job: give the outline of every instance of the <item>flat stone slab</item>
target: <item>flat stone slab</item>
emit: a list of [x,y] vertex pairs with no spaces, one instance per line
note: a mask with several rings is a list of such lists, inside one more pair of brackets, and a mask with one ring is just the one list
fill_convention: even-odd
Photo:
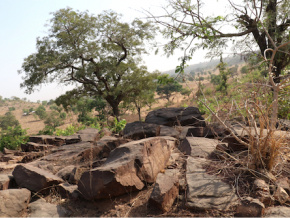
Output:
[[42,199],[40,199],[32,203],[30,203],[28,209],[29,209],[29,213],[28,217],[68,217],[69,214],[68,211],[61,206],[60,205],[56,205],[49,203]]
[[29,202],[30,201],[31,193],[29,190],[25,189],[8,189],[6,190],[1,190],[0,193],[0,217],[22,217],[26,210]]
[[201,166],[206,163],[207,160],[203,158],[197,158],[189,157],[187,161],[186,179],[188,184],[187,201],[186,206],[189,208],[204,210],[211,209],[226,210],[230,207],[236,205],[238,202],[238,198],[235,193],[234,189],[217,177],[216,176],[207,174]]
[[205,138],[199,137],[186,137],[182,142],[179,147],[178,147],[180,151],[187,155],[191,155],[193,157],[200,157],[205,158],[209,156],[214,150],[215,152],[216,147],[218,144],[219,143],[218,140]]
[[54,175],[49,172],[36,167],[34,167],[28,164],[22,164],[24,165],[20,165],[16,166],[12,174],[13,174],[15,180],[17,184],[21,187],[23,187],[35,192],[44,191],[48,191],[47,189],[55,185],[62,183],[63,181],[62,179]]
[[77,136],[78,134],[79,136],[80,137],[82,141],[87,142],[92,142],[96,141],[99,135],[99,130],[98,130],[94,128],[86,128],[88,129],[81,130],[77,132]]

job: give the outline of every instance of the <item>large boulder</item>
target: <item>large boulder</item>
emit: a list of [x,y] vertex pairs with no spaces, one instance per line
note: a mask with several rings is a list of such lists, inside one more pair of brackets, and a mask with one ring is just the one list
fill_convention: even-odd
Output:
[[48,189],[54,185],[56,185],[62,183],[63,181],[62,179],[54,175],[49,172],[36,167],[34,167],[28,164],[22,164],[24,165],[20,165],[16,166],[12,174],[13,174],[14,178],[16,182],[19,186],[20,187],[26,188],[32,191],[37,192],[43,191],[44,192],[48,191]]
[[132,191],[141,190],[144,186],[143,182],[152,183],[155,181],[157,175],[166,165],[170,156],[170,149],[166,139],[155,137],[137,141],[133,141],[120,146],[111,152],[104,164],[100,167],[96,168],[84,173],[83,174],[78,184],[78,189],[85,199],[95,199],[108,198],[121,195]]
[[179,107],[177,108],[164,108],[152,111],[147,114],[145,121],[147,123],[152,123],[160,125],[171,126],[197,126],[195,127],[201,126],[201,127],[205,126],[205,122],[203,117],[198,108],[194,107],[189,107],[185,108],[183,107]]
[[31,193],[29,190],[25,189],[6,189],[8,190],[4,190],[0,191],[0,217],[22,217],[26,211],[29,201],[30,201]]
[[285,206],[279,206],[275,207],[270,207],[266,209],[265,210],[263,216],[266,217],[289,217],[290,213],[290,208]]
[[147,123],[136,121],[137,122],[127,123],[123,131],[123,137],[125,138],[129,138],[135,140],[152,137],[159,136],[160,134],[160,125],[155,124]]

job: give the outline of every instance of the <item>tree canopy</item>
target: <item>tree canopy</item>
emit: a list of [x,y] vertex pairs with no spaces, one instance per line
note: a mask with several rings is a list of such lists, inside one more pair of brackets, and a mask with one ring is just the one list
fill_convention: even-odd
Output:
[[271,58],[274,48],[279,47],[279,52],[274,56],[273,67],[273,71],[276,77],[274,82],[279,82],[282,71],[290,62],[290,36],[289,32],[290,22],[290,0],[245,0],[241,1],[235,0],[228,0],[228,7],[231,7],[227,14],[211,16],[206,15],[206,4],[210,4],[210,1],[196,0],[170,0],[168,6],[164,9],[165,15],[154,15],[147,11],[149,17],[164,27],[162,34],[170,40],[165,47],[165,51],[170,54],[177,48],[181,48],[185,50],[186,54],[183,59],[183,63],[199,48],[211,50],[207,55],[218,57],[228,45],[229,39],[234,46],[234,53],[245,54],[252,52],[264,57],[265,54],[268,59]]
[[38,38],[36,43],[37,49],[36,53],[29,55],[24,61],[20,73],[24,75],[24,80],[20,87],[26,88],[26,93],[31,93],[39,86],[45,83],[58,82],[64,85],[77,85],[73,92],[80,95],[96,96],[100,96],[106,100],[113,110],[113,114],[118,117],[120,112],[118,107],[120,103],[134,87],[134,78],[140,78],[140,57],[141,53],[146,53],[144,46],[146,42],[154,38],[155,28],[148,22],[143,22],[136,19],[131,23],[121,22],[121,15],[111,11],[107,11],[96,16],[85,12],[74,11],[70,8],[66,8],[52,13],[53,17],[50,21],[48,35],[42,38]]

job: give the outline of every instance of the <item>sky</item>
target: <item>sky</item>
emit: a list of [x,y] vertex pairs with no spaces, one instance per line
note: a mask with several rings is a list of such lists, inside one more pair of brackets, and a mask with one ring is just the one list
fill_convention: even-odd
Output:
[[[36,50],[36,41],[37,37],[44,37],[47,33],[47,28],[45,26],[52,17],[51,13],[63,8],[70,7],[76,10],[83,11],[87,10],[91,13],[95,14],[99,14],[106,10],[110,9],[124,15],[124,21],[129,22],[136,18],[144,17],[142,11],[147,10],[162,14],[161,6],[167,6],[167,0],[0,0],[0,62],[1,66],[0,71],[0,96],[7,98],[14,96],[21,98],[25,98],[31,101],[44,100],[54,99],[60,95],[65,93],[69,88],[59,84],[43,85],[40,89],[29,95],[24,93],[24,89],[20,89],[20,85],[22,79],[18,72],[21,68],[24,58],[37,51]],[[155,70],[164,71],[174,69],[179,63],[178,59],[183,53],[177,52],[172,56],[168,57],[160,52],[157,56],[153,53],[143,57],[144,65],[146,65],[151,72]],[[205,61],[204,57],[205,51],[199,51],[193,58],[190,64],[198,63]],[[216,0],[206,0],[211,2],[211,7],[207,10],[217,10]]]

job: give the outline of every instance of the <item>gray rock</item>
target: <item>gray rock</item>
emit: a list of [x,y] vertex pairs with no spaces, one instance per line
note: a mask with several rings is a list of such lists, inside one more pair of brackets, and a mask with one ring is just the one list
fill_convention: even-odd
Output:
[[80,137],[82,141],[87,142],[92,142],[96,141],[99,135],[99,130],[98,130],[94,128],[86,128],[88,129],[81,130],[77,132],[77,133]]
[[186,137],[182,142],[179,147],[179,150],[184,153],[184,154],[193,156],[194,157],[207,157],[214,151],[215,151],[217,144],[219,143],[218,140],[211,139],[198,137]]
[[158,125],[173,126],[188,126],[186,125],[195,126],[205,126],[205,122],[198,108],[194,107],[181,107],[177,108],[164,108],[152,111],[147,114],[145,121],[147,123],[153,123]]
[[123,137],[125,138],[129,138],[135,140],[139,140],[145,138],[153,137],[161,135],[160,134],[160,125],[155,124],[147,123],[136,121],[137,122],[127,123],[123,131]]
[[165,212],[169,211],[172,207],[173,204],[179,193],[178,182],[179,181],[178,176],[178,170],[165,170],[165,172],[163,173],[159,173],[156,180],[153,190],[149,199],[149,204],[159,208],[160,209],[164,212]]
[[39,200],[29,204],[29,209],[30,213],[29,213],[28,217],[68,217],[70,214],[66,209],[59,205],[55,205],[50,203],[48,203],[44,200],[43,199],[39,199]]
[[68,183],[62,183],[57,186],[58,193],[60,194],[62,198],[76,199],[78,198],[78,194],[77,185],[72,185]]
[[265,209],[265,211],[263,216],[266,217],[289,217],[290,213],[290,209],[289,207],[281,206],[277,206],[279,207],[274,207]]
[[31,193],[29,190],[25,189],[6,189],[8,190],[4,190],[0,191],[0,216],[3,217],[19,217],[23,216],[27,208],[29,201],[30,201]]
[[198,209],[203,210],[211,209],[226,210],[230,207],[238,203],[238,199],[234,191],[235,190],[216,176],[207,174],[201,166],[206,163],[207,160],[203,158],[197,158],[189,157],[187,161],[187,165],[186,178],[188,184],[187,201],[186,206],[190,208]]
[[133,141],[120,146],[111,152],[104,164],[100,167],[96,168],[84,173],[83,174],[78,184],[78,189],[85,199],[95,199],[108,198],[124,194],[132,191],[141,190],[144,186],[143,181],[151,183],[155,181],[157,174],[165,167],[170,155],[170,149],[166,140],[158,137],[154,137],[137,141]]
[[24,152],[38,151],[42,151],[47,150],[53,148],[53,145],[49,145],[41,144],[32,142],[28,142],[25,144],[21,144],[21,150]]
[[161,125],[160,128],[160,136],[168,136],[176,138],[179,138],[180,133],[175,128]]
[[49,172],[36,167],[34,167],[28,164],[22,164],[24,165],[20,165],[16,166],[12,174],[13,174],[15,180],[17,184],[21,187],[23,187],[35,192],[46,192],[50,189],[49,188],[53,186],[63,182],[64,181],[60,178],[54,175]]

